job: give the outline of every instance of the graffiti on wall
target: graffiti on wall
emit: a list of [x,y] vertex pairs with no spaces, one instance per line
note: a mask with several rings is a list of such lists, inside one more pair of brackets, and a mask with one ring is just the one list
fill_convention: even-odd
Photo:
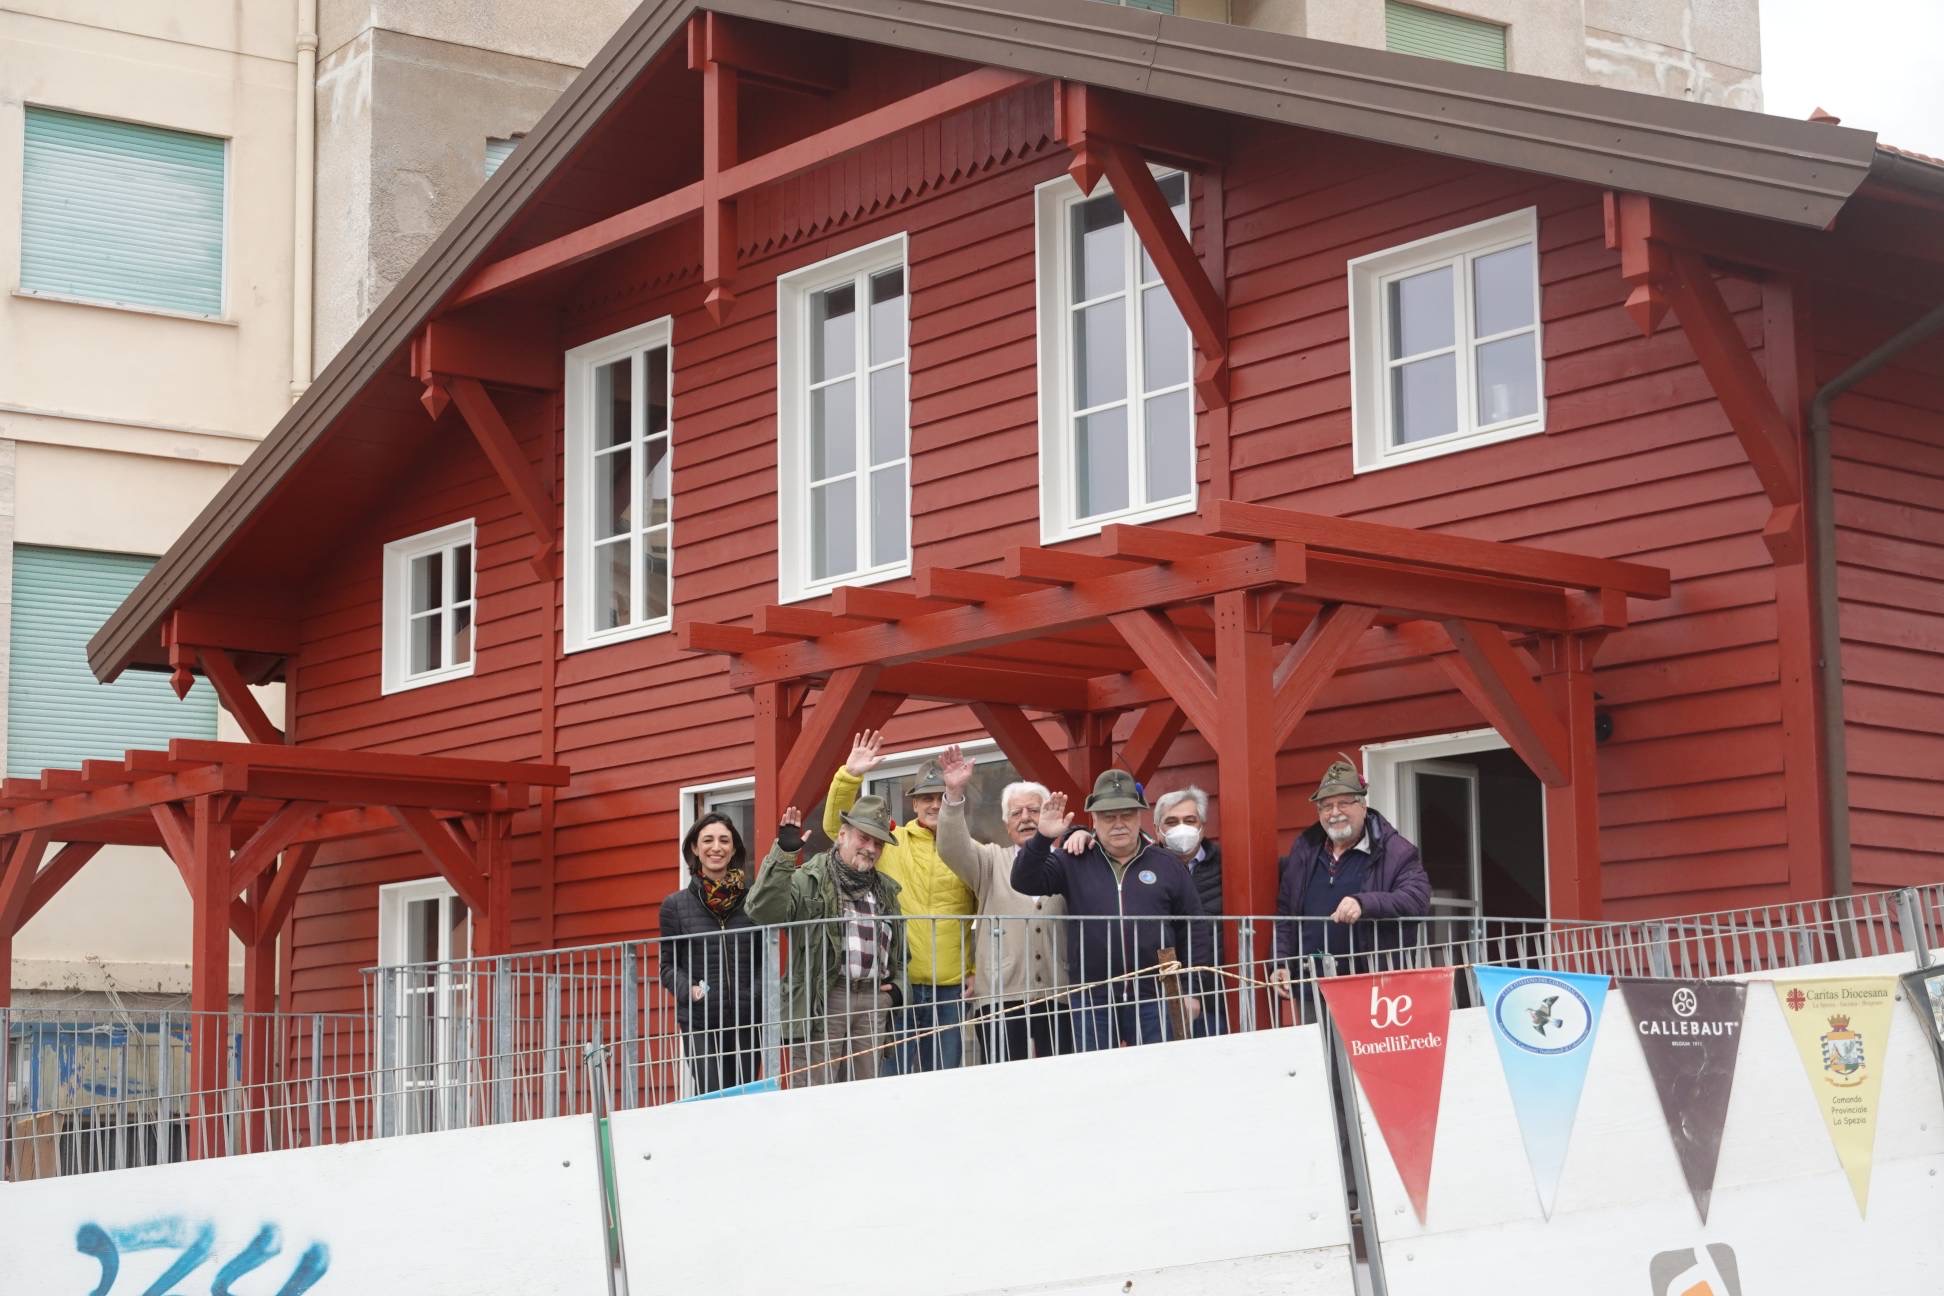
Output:
[[[232,1296],[232,1284],[278,1257],[284,1248],[281,1230],[273,1224],[263,1224],[247,1244],[230,1256],[216,1255],[216,1231],[213,1222],[176,1216],[157,1216],[132,1225],[108,1229],[95,1221],[81,1225],[75,1237],[76,1250],[100,1263],[100,1281],[88,1296],[186,1296],[188,1289],[181,1285],[206,1265],[216,1265],[209,1296]],[[275,1296],[300,1296],[318,1282],[329,1269],[329,1249],[323,1242],[313,1242],[295,1258],[291,1272]],[[117,1290],[124,1254],[156,1251],[175,1253],[166,1268],[137,1294],[132,1282]]]

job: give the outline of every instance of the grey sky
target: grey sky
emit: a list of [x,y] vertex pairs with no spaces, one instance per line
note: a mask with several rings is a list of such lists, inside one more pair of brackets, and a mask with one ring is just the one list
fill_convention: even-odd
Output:
[[1938,73],[1938,51],[1944,47],[1944,4],[1937,0],[1760,0],[1764,105],[1769,113],[1802,119],[1818,105],[1839,116],[1845,125],[1876,131],[1881,142],[1944,157],[1944,78]]

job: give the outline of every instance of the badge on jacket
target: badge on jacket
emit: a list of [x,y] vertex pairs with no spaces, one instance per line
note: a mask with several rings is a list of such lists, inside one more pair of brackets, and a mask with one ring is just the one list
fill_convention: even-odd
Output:
[[1139,872],[1138,877],[1142,883],[1151,885],[1156,883],[1157,877],[1155,873],[1149,869],[1144,869]]

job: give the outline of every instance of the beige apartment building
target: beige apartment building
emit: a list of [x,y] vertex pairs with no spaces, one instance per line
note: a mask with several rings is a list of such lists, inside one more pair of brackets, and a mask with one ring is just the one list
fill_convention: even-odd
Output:
[[[1,757],[10,778],[164,742],[172,734],[238,736],[203,684],[182,704],[159,675],[94,685],[80,646],[567,85],[632,6],[630,0],[586,0],[570,5],[432,0],[0,0],[0,637]],[[1460,0],[1428,7],[1383,0],[1128,0],[1131,7],[1742,108],[1761,106],[1757,0]],[[168,1004],[186,992],[189,903],[170,863],[155,851],[110,847],[20,932],[14,947],[17,1005]],[[380,943],[389,962],[463,953],[420,946],[413,932],[465,933],[440,882],[396,895]]]

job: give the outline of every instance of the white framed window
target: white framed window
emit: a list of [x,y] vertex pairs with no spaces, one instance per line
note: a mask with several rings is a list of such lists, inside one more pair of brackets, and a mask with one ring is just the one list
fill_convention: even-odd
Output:
[[778,278],[778,549],[780,597],[785,601],[816,597],[841,584],[867,584],[910,574],[910,485],[906,236],[901,233]]
[[475,523],[471,519],[392,542],[385,546],[383,568],[382,689],[387,694],[472,675],[474,658],[473,645],[475,614]]
[[1354,467],[1359,473],[1544,431],[1545,416],[1536,209],[1530,208],[1349,261],[1349,269]]
[[[1107,523],[1150,520],[1194,511],[1195,505],[1195,434],[1191,338],[1177,306],[1116,198],[1104,183],[1088,198],[1068,176],[1039,185],[1036,195],[1042,537],[1047,543],[1098,532]],[[1184,232],[1190,228],[1187,175],[1156,171],[1158,182]]]
[[672,623],[672,321],[667,316],[572,350],[566,354],[566,540],[564,633],[565,651],[577,651],[669,630]]
[[470,977],[449,965],[470,958],[471,925],[468,907],[443,878],[429,878],[379,887],[379,966],[398,970],[390,974],[389,1022],[380,1022],[380,1037],[387,1041],[397,1079],[392,1108],[397,1130],[410,1133],[467,1126],[467,1080],[477,1068],[468,1058]]

